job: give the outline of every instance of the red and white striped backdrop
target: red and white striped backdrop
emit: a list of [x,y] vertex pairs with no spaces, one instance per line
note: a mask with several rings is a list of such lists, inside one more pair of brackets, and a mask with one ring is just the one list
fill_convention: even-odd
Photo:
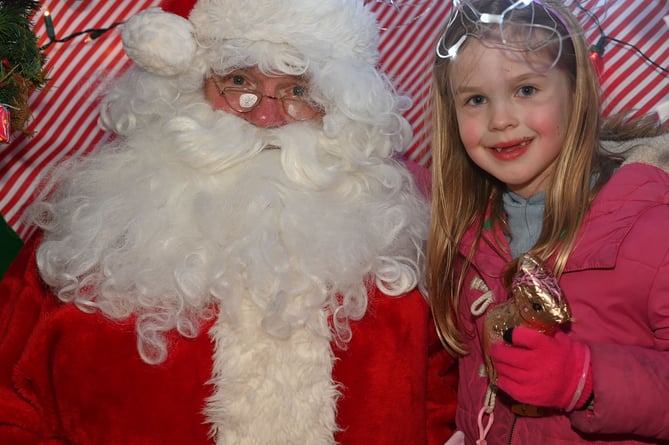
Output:
[[[36,133],[31,137],[17,135],[10,145],[0,145],[0,212],[14,229],[25,239],[30,232],[21,222],[21,214],[35,194],[39,181],[49,166],[67,156],[88,151],[108,140],[109,136],[97,127],[97,108],[105,80],[125,70],[129,63],[121,48],[117,27],[93,42],[85,43],[84,37],[76,38],[67,43],[51,45],[46,51],[50,80],[46,89],[31,95],[30,102],[34,117],[27,129]],[[380,1],[368,0],[379,15],[382,32],[382,68],[389,74],[400,90],[414,97],[413,105],[406,114],[415,131],[414,143],[406,155],[424,165],[430,164],[428,104],[429,77],[433,59],[435,42],[452,2],[445,0]],[[646,114],[669,100],[669,76],[655,68],[631,48],[608,42],[605,54],[602,81],[605,115],[632,108]],[[661,19],[669,13],[668,0],[588,0],[584,3],[606,4],[605,12],[601,17],[601,24],[607,35],[633,44],[665,69],[669,67],[669,28]],[[42,9],[51,13],[58,38],[89,28],[102,28],[125,19],[137,11],[160,4],[162,0],[43,0]],[[35,30],[41,45],[47,42],[41,12],[35,18]],[[593,31],[589,36],[593,44],[599,36]]]

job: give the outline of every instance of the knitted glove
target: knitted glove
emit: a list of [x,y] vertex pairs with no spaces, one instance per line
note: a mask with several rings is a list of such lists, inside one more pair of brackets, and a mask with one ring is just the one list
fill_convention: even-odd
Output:
[[[516,327],[510,334],[512,344],[498,343],[491,346],[490,353],[498,378],[498,387],[519,402],[537,406],[556,408],[569,411],[582,406],[587,402],[592,392],[592,375],[590,367],[590,350],[586,344],[571,339],[563,332],[558,330],[553,337],[527,327]],[[503,336],[508,339],[509,335]]]

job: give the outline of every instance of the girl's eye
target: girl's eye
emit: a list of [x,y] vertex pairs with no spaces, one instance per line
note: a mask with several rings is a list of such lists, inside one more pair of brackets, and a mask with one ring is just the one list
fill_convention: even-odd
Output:
[[477,95],[470,97],[466,102],[466,104],[471,105],[480,105],[486,103],[486,99],[482,96],[478,95]]
[[522,86],[518,91],[519,96],[525,97],[527,96],[531,96],[536,93],[537,89],[535,87],[531,86]]

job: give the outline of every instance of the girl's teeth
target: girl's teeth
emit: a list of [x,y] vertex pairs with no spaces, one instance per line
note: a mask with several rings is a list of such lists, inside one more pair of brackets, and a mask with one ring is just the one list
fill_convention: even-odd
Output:
[[[529,144],[531,142],[528,140],[521,142],[515,146],[511,147],[506,147],[509,148],[523,147]],[[494,146],[494,150],[498,153],[502,152],[504,149],[505,148],[495,147]]]

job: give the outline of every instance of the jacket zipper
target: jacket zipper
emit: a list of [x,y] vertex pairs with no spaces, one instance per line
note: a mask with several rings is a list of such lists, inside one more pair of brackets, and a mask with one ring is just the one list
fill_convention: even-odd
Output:
[[514,430],[515,432],[515,428],[518,417],[518,415],[514,414],[514,418],[511,426],[509,438],[508,443],[510,445],[512,445]]

